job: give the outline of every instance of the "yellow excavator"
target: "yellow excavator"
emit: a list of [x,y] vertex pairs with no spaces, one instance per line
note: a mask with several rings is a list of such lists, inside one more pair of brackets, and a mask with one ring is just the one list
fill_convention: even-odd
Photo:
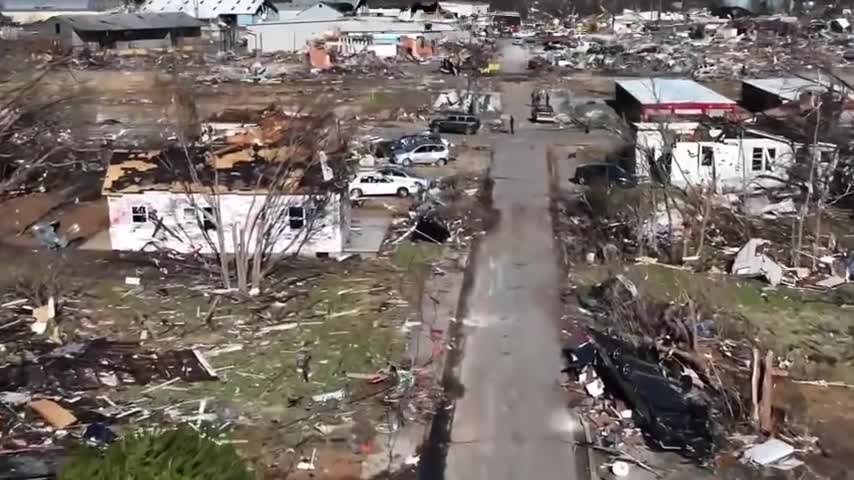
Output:
[[500,70],[500,64],[494,60],[490,60],[484,67],[480,68],[480,73],[483,75],[490,75],[497,74]]

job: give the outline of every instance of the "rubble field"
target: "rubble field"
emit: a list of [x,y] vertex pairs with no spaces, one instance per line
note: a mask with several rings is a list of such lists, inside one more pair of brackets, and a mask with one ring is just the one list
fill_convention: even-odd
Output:
[[[794,270],[784,267],[780,285],[770,286],[766,278],[741,278],[733,274],[743,249],[730,246],[747,240],[749,232],[759,232],[771,241],[763,251],[785,266],[791,223],[778,218],[742,217],[738,208],[724,207],[708,220],[709,236],[706,254],[677,263],[667,257],[667,236],[648,237],[637,232],[655,225],[636,223],[633,199],[644,191],[611,192],[612,197],[601,197],[597,191],[561,186],[553,200],[556,234],[568,272],[564,292],[568,344],[568,388],[592,428],[593,447],[602,457],[603,469],[613,468],[614,461],[676,478],[691,471],[656,450],[673,450],[722,475],[750,478],[764,473],[748,465],[771,465],[782,470],[804,466],[805,478],[832,478],[849,468],[852,443],[838,434],[840,425],[850,425],[850,417],[837,407],[852,400],[851,314],[854,297],[850,284],[822,288],[822,279],[836,275],[829,256],[819,264],[818,276],[791,276]],[[825,222],[826,233],[839,240],[838,249],[845,250],[853,225],[842,215],[830,214]],[[779,444],[763,443],[762,434],[770,432],[783,449],[774,459],[751,460],[755,449],[776,448]],[[692,423],[666,423],[680,407],[699,415]],[[700,402],[677,407],[664,393],[667,388],[690,390],[679,402]],[[595,345],[604,361],[588,360],[587,345]],[[633,393],[622,389],[620,381],[644,385]],[[764,371],[756,368],[763,351],[769,356]],[[692,379],[693,387],[679,386],[679,377]],[[658,241],[657,259],[644,255],[655,250]]]
[[[202,402],[208,406],[203,420],[235,425],[233,437],[241,442],[240,447],[260,469],[287,469],[294,460],[285,446],[324,438],[328,429],[311,426],[329,424],[349,433],[354,417],[362,424],[358,441],[341,432],[348,442],[368,445],[375,436],[372,424],[385,418],[384,408],[373,400],[388,387],[365,383],[382,370],[399,363],[406,344],[400,330],[414,314],[419,296],[404,270],[381,262],[351,265],[325,262],[305,263],[280,278],[280,286],[271,290],[269,297],[248,303],[218,298],[197,277],[174,270],[167,275],[141,260],[119,269],[113,259],[109,273],[102,266],[109,260],[102,258],[89,263],[66,262],[46,286],[18,261],[15,266],[25,271],[7,271],[4,292],[3,304],[16,301],[30,283],[49,290],[56,300],[56,335],[66,346],[101,338],[130,343],[155,351],[190,349],[204,355],[217,380],[189,384],[129,385],[86,392],[92,398],[102,398],[101,408],[112,406],[115,412],[106,419],[124,418],[118,430],[143,426],[164,414],[175,421],[194,413]],[[27,361],[30,339],[6,345],[5,362]],[[312,400],[313,396],[331,392],[335,404],[345,402],[354,410],[342,417],[340,409],[330,408],[329,402]],[[25,308],[34,301],[23,296],[14,308]],[[125,275],[140,279],[140,286],[127,286]],[[407,412],[417,422],[424,413]],[[15,443],[15,435],[3,439]]]

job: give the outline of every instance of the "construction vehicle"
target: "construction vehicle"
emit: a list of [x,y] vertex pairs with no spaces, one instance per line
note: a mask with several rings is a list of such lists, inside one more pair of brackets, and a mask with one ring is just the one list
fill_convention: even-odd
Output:
[[497,74],[500,70],[500,63],[493,61],[489,61],[486,66],[483,67],[479,70],[482,75],[490,75]]

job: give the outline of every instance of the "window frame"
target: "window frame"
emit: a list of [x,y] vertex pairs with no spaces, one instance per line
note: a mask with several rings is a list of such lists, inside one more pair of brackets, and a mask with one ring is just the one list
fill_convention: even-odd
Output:
[[[300,230],[304,228],[307,220],[307,216],[306,209],[304,205],[292,205],[287,207],[287,217],[288,227],[292,230]],[[292,211],[297,209],[301,211],[301,216],[292,216]],[[296,223],[300,223],[296,226],[295,225]]]
[[[202,223],[201,221],[202,230],[207,231],[217,231],[217,226],[215,222],[216,217],[214,207],[201,207],[200,210],[202,210]],[[209,216],[215,220],[208,220]]]
[[195,207],[190,206],[188,207],[182,207],[182,223],[187,224],[198,224],[198,213]]
[[[131,223],[136,224],[144,224],[149,222],[149,211],[147,205],[131,205]],[[144,220],[138,220],[141,216]]]
[[[710,167],[714,165],[714,146],[701,145],[700,150],[700,166],[705,167]],[[706,155],[708,152],[708,156]]]
[[[751,171],[755,172],[759,171],[763,171],[765,166],[765,147],[752,147],[751,156]],[[759,163],[758,168],[756,164],[757,160]],[[756,157],[758,152],[758,158]]]

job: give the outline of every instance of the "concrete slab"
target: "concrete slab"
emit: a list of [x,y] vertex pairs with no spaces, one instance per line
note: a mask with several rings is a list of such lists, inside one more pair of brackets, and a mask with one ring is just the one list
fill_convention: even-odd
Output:
[[108,251],[112,250],[109,233],[109,229],[104,229],[85,240],[78,248],[79,250],[102,251]]
[[344,247],[343,254],[358,254],[364,256],[377,255],[391,223],[391,216],[387,211],[353,209],[352,214],[349,239]]

